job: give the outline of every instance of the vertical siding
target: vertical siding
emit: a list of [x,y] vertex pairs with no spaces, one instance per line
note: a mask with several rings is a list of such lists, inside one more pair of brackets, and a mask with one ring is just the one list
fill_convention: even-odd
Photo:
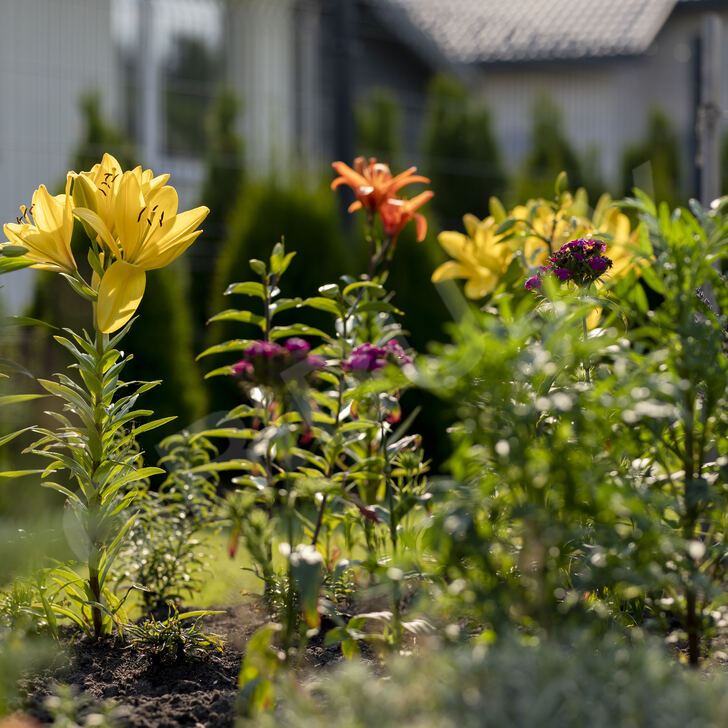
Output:
[[232,31],[233,44],[229,51],[231,83],[242,100],[243,109],[241,131],[246,141],[247,160],[251,174],[261,176],[276,172],[285,174],[294,152],[295,104],[295,75],[294,11],[292,0],[231,0],[229,17]]

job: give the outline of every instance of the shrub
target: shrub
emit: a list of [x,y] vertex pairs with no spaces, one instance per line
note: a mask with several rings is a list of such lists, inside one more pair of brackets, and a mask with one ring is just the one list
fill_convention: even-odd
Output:
[[533,107],[531,146],[514,186],[513,195],[514,199],[520,202],[539,197],[551,198],[553,191],[553,181],[561,171],[566,173],[571,184],[575,188],[584,186],[585,178],[581,162],[577,153],[573,148],[563,130],[563,123],[560,110],[548,96],[541,96],[535,103]]
[[236,132],[236,122],[239,111],[239,102],[231,91],[222,91],[215,100],[207,121],[207,151],[205,159],[205,177],[200,199],[209,207],[211,212],[205,223],[205,228],[197,246],[191,251],[190,266],[191,275],[190,286],[190,299],[198,342],[202,338],[205,324],[211,313],[208,308],[212,294],[212,281],[216,263],[222,242],[228,235],[229,219],[245,182],[244,156],[244,142]]
[[357,104],[356,111],[357,147],[363,156],[385,159],[394,166],[398,165],[402,155],[402,112],[401,107],[393,93],[385,88],[375,88],[370,93],[367,99]]
[[147,436],[139,437],[144,451],[152,453],[159,440],[193,423],[204,415],[207,409],[207,398],[198,366],[194,359],[193,333],[188,294],[185,289],[183,269],[178,265],[148,273],[145,296],[139,308],[139,318],[132,326],[125,343],[135,355],[129,364],[129,371],[134,377],[146,381],[162,378],[161,384],[146,394],[145,403],[159,417],[177,417],[174,421]]
[[[652,195],[658,201],[663,201],[674,207],[681,203],[683,196],[683,185],[680,155],[680,143],[669,119],[662,111],[655,109],[649,115],[643,140],[625,149],[622,164],[622,187],[625,194],[629,194],[636,183],[634,175],[637,169],[648,163],[652,186]],[[646,187],[645,183],[640,181],[639,186]]]
[[506,176],[502,166],[498,147],[493,135],[491,116],[486,106],[471,96],[467,87],[458,80],[445,76],[437,76],[429,87],[423,146],[425,173],[431,177],[436,194],[432,206],[445,223],[450,224],[461,216],[463,208],[481,216],[486,215],[488,199],[491,195],[502,196],[506,186]]
[[257,718],[256,726],[290,726],[312,728],[334,724],[351,728],[392,728],[403,725],[419,728],[580,728],[587,725],[597,728],[681,728],[688,725],[698,728],[714,728],[728,721],[727,681],[722,674],[707,680],[673,665],[663,651],[606,640],[599,645],[581,641],[575,644],[546,642],[530,647],[511,640],[493,647],[431,653],[394,662],[389,679],[383,679],[362,663],[349,664],[310,682],[303,690],[290,684],[275,713]]
[[[225,307],[223,294],[229,284],[238,279],[243,271],[248,271],[248,260],[252,258],[264,258],[272,240],[278,240],[285,236],[287,242],[299,252],[287,275],[287,293],[292,297],[305,297],[322,285],[353,269],[353,254],[345,246],[333,197],[329,192],[298,185],[286,188],[272,182],[248,188],[239,199],[231,221],[230,232],[224,244],[217,264],[213,286],[212,309],[218,311]],[[219,379],[211,383],[209,388],[213,411],[227,411],[231,401],[238,397],[237,389],[231,381]],[[212,325],[208,338],[209,345],[241,337],[240,325],[226,323]],[[314,325],[322,319],[314,314],[302,319]],[[292,322],[298,318],[294,312],[285,318]]]

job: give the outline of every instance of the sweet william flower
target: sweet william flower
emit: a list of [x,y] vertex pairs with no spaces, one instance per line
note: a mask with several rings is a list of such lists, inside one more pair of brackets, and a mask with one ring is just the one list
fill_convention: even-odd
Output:
[[8,240],[0,248],[10,245],[25,248],[24,256],[33,261],[32,268],[72,274],[78,269],[71,249],[71,243],[73,232],[73,205],[70,193],[73,177],[69,175],[66,182],[65,194],[52,196],[43,184],[33,193],[31,208],[20,207],[21,214],[16,223],[5,224],[3,230]]
[[284,374],[288,373],[294,379],[301,380],[303,375],[325,367],[325,360],[321,357],[310,354],[310,345],[304,340],[297,337],[289,338],[283,345],[273,342],[260,340],[250,343],[243,352],[241,360],[232,367],[232,373],[248,381],[260,383],[272,386],[280,386],[285,380]]
[[99,282],[96,315],[98,329],[104,333],[112,333],[126,324],[136,311],[144,294],[147,271],[162,268],[170,264],[186,250],[202,232],[198,227],[210,211],[204,206],[178,213],[178,196],[174,187],[156,182],[150,172],[144,173],[139,169],[122,173],[113,193],[113,224],[110,229],[100,213],[90,208],[76,207],[75,214],[95,232],[99,240],[113,255],[114,259]]
[[349,212],[354,212],[363,208],[372,213],[378,212],[381,206],[388,200],[395,197],[398,191],[411,184],[420,183],[430,184],[430,179],[416,174],[416,167],[411,167],[396,176],[392,175],[390,167],[374,158],[367,160],[363,157],[358,157],[354,162],[354,169],[340,160],[331,164],[339,176],[331,182],[331,189],[334,190],[343,185],[350,186],[357,199],[349,206]]
[[412,359],[407,355],[398,342],[391,340],[382,346],[377,345],[367,342],[355,347],[348,358],[343,363],[343,368],[348,371],[361,374],[370,373],[383,369],[389,362],[401,366],[412,363]]

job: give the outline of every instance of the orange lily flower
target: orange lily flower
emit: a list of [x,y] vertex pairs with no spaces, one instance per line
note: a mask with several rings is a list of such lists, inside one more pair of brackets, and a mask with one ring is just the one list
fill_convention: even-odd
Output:
[[340,176],[331,182],[332,191],[342,185],[347,185],[352,189],[357,198],[347,209],[352,213],[364,208],[371,212],[375,212],[401,189],[406,186],[416,183],[430,184],[430,180],[423,176],[415,174],[417,168],[413,166],[394,177],[388,165],[371,158],[367,161],[364,157],[358,157],[354,162],[354,169],[341,161],[332,163],[332,167]]
[[416,211],[434,197],[434,192],[427,190],[409,200],[395,199],[388,199],[380,206],[379,210],[385,234],[394,241],[409,222],[415,219],[417,238],[417,242],[421,242],[425,239],[427,231],[427,222],[425,217]]

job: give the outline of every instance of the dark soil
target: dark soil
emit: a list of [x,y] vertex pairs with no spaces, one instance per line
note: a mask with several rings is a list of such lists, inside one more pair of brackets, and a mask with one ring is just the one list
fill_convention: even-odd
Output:
[[[191,726],[197,728],[224,728],[234,724],[237,681],[246,642],[256,629],[270,620],[258,602],[252,602],[206,618],[204,630],[221,636],[225,642],[224,650],[201,659],[186,659],[178,663],[152,664],[150,658],[110,639],[97,643],[81,637],[69,646],[65,664],[26,681],[27,712],[45,724],[51,721],[43,706],[44,699],[53,689],[55,683],[69,684],[79,693],[85,693],[99,702],[112,701],[123,708],[125,725],[135,728],[168,728],[174,726]],[[339,661],[341,657],[338,647],[324,648],[320,638],[309,645],[306,656],[307,669],[316,669]]]

